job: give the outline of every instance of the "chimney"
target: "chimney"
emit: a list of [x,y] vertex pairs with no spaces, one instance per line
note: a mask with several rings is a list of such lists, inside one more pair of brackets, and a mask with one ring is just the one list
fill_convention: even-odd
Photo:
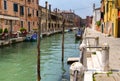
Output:
[[49,4],[49,10],[51,13],[51,4]]
[[45,8],[48,9],[48,2],[46,0],[45,4]]
[[93,5],[93,12],[95,9],[95,2]]

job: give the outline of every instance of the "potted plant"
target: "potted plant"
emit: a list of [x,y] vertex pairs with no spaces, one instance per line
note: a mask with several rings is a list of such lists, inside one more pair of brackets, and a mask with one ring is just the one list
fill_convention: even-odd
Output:
[[100,29],[101,21],[97,21],[96,24],[96,28],[99,32]]
[[8,37],[8,30],[9,29],[5,28],[2,35],[2,39],[7,39]]
[[25,28],[21,27],[23,28],[20,28],[20,33],[21,31],[22,36],[26,36],[27,32]]
[[20,27],[20,31],[21,33],[25,31],[26,31],[26,29],[22,27],[21,29]]
[[4,33],[8,33],[8,29],[6,27],[4,30]]

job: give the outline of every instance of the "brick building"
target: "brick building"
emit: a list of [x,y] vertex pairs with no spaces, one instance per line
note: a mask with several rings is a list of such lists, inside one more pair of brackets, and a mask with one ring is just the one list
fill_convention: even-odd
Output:
[[7,28],[9,32],[16,32],[20,30],[20,28],[21,28],[25,27],[23,28],[27,29],[28,32],[32,31],[32,30],[37,28],[38,24],[37,26],[38,22],[38,4],[39,6],[38,0],[0,0],[0,28],[4,29]]

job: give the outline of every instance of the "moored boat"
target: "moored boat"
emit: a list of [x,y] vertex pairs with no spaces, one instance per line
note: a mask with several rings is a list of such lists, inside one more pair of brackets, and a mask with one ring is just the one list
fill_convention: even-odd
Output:
[[33,42],[33,41],[37,41],[37,33],[34,33],[31,37],[30,41]]
[[77,33],[75,35],[76,40],[82,39],[82,30],[80,28]]

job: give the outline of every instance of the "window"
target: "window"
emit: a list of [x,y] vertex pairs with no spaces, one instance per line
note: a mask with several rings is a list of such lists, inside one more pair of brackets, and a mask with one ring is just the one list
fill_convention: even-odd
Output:
[[4,9],[7,10],[7,2],[8,1],[4,0]]
[[36,11],[36,16],[38,16],[38,11]]
[[30,12],[30,8],[28,8],[28,15]]
[[28,2],[31,2],[31,0],[28,0]]
[[20,15],[24,15],[24,7],[22,6],[20,6]]
[[23,24],[24,25],[22,20],[21,23],[21,28],[23,28]]
[[33,10],[33,17],[34,15],[34,8]]
[[4,20],[5,25],[10,25],[8,23],[9,21],[8,20]]
[[33,21],[33,25],[34,27],[34,23]]
[[15,12],[18,12],[18,4],[14,3],[13,6]]
[[28,15],[30,18],[32,14],[30,12],[30,8],[28,8]]

